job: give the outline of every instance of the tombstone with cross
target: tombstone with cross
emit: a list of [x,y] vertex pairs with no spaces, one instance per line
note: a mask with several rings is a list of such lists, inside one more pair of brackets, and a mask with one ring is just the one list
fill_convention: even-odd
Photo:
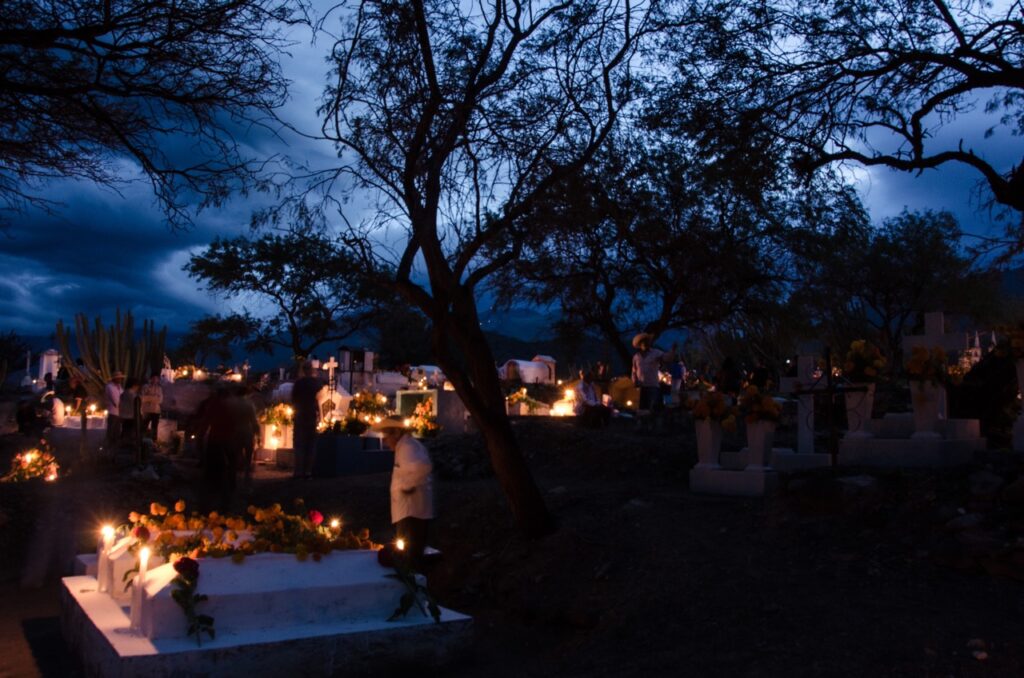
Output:
[[[924,314],[924,322],[925,332],[921,335],[904,335],[903,340],[905,349],[920,347],[929,349],[940,346],[949,356],[955,356],[964,349],[964,342],[960,334],[946,334],[945,329],[945,320],[943,312],[932,312]],[[947,403],[945,391],[941,390],[939,396],[938,409],[939,419],[947,419]]]

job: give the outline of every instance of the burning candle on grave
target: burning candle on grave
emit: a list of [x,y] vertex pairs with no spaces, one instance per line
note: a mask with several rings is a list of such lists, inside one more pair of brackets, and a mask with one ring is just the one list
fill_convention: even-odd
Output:
[[144,586],[148,567],[148,562],[150,555],[150,549],[147,547],[143,547],[139,552],[139,569],[138,580],[140,586]]
[[395,543],[396,549],[400,551],[404,551],[405,547],[405,543],[404,539],[400,538],[398,538]]
[[341,523],[339,519],[333,518],[330,522],[330,528],[334,531],[339,531]]
[[115,533],[114,528],[108,524],[101,527],[102,549],[108,553],[113,543]]
[[97,590],[100,592],[108,592],[110,589],[110,581],[112,576],[109,557],[111,546],[112,548],[115,533],[114,528],[109,525],[104,525],[100,531],[101,538],[98,544],[97,575]]

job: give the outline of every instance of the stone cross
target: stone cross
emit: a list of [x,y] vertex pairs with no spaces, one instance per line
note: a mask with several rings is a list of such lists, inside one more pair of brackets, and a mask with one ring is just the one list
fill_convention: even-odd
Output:
[[933,312],[924,314],[925,331],[923,335],[904,335],[904,345],[909,348],[918,347],[930,348],[940,346],[949,354],[960,353],[965,347],[965,343],[959,334],[945,334],[945,320],[943,312]]
[[332,355],[328,361],[324,362],[322,366],[323,368],[328,370],[329,375],[329,381],[333,389],[334,380],[335,378],[334,373],[339,364]]
[[[925,331],[923,335],[904,335],[904,346],[908,348],[921,347],[930,349],[937,346],[943,348],[950,357],[954,357],[965,348],[963,339],[958,335],[945,334],[945,320],[943,312],[932,312],[924,314]],[[939,417],[944,420],[947,416],[947,403],[944,389],[940,393],[938,406]]]
[[783,392],[794,393],[798,392],[798,403],[797,424],[798,428],[797,445],[797,453],[808,454],[814,453],[814,395],[811,391],[817,388],[823,388],[823,384],[816,384],[814,375],[817,365],[816,356],[812,355],[800,354],[797,359],[797,377],[784,379],[781,388]]

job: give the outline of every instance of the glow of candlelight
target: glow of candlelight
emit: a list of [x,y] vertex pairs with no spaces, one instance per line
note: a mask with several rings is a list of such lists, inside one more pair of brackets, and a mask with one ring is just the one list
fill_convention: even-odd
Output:
[[103,547],[105,550],[109,550],[113,543],[115,532],[113,527],[110,524],[102,526],[101,530],[101,534],[103,542]]
[[395,543],[396,549],[400,551],[404,551],[405,547],[405,543],[404,539],[400,538],[398,538]]
[[330,521],[330,525],[331,529],[336,530],[340,528],[340,520],[336,518],[335,518]]
[[139,579],[140,585],[144,585],[148,567],[148,562],[150,555],[150,549],[147,547],[143,547],[139,552]]

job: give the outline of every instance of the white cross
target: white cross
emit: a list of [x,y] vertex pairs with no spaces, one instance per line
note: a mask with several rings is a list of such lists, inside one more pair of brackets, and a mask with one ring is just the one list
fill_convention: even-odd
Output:
[[322,367],[328,370],[329,374],[329,380],[332,385],[334,382],[334,371],[339,365],[339,364],[332,355],[327,362],[323,363]]

